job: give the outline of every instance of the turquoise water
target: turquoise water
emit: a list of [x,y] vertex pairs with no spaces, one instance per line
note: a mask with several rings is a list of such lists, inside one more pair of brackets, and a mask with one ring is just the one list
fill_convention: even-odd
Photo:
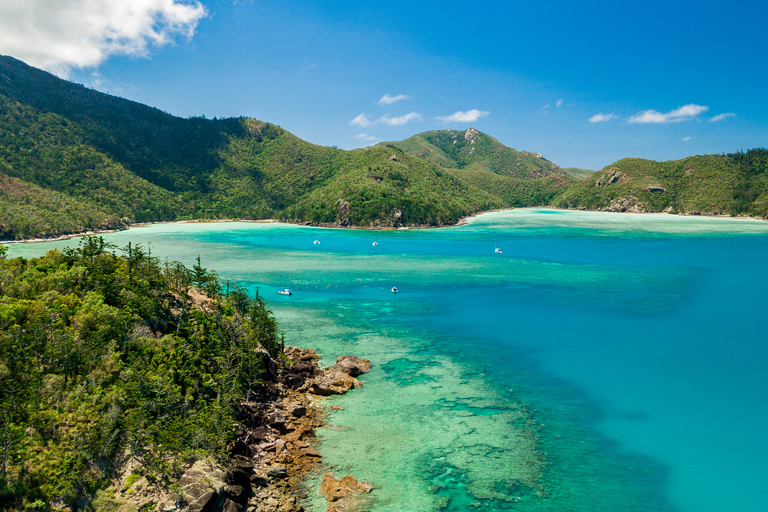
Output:
[[[369,358],[375,365],[362,389],[330,401],[345,408],[330,415],[330,425],[319,432],[324,460],[338,476],[349,473],[374,484],[375,510],[666,511],[692,512],[765,510],[764,493],[768,486],[768,356],[765,292],[768,287],[768,223],[744,220],[523,209],[477,216],[464,226],[431,230],[364,231],[323,229],[279,224],[228,223],[155,225],[105,236],[119,246],[131,241],[150,245],[154,255],[191,263],[199,253],[205,265],[260,292],[269,300],[290,344],[317,348],[326,365],[345,353]],[[77,241],[11,246],[11,255],[33,255]],[[290,298],[274,293],[285,286],[295,290]]]

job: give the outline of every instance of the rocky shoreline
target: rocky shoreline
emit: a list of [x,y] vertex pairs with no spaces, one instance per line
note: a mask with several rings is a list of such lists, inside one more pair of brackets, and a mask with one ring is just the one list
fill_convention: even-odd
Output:
[[[160,491],[141,479],[131,482],[129,474],[124,474],[118,485],[114,486],[116,499],[142,511],[147,507],[164,512],[302,512],[311,491],[306,485],[307,477],[320,471],[322,459],[316,448],[315,430],[324,424],[325,411],[322,405],[323,397],[344,393],[362,385],[356,377],[370,370],[370,361],[352,356],[340,356],[334,365],[323,369],[316,364],[320,357],[312,350],[286,346],[283,359],[274,360],[262,352],[266,369],[266,380],[250,392],[247,398],[240,406],[237,438],[228,447],[231,463],[227,468],[212,461],[196,461],[169,490]],[[325,473],[319,490],[326,498],[329,512],[363,511],[369,509],[371,484],[358,481],[348,474],[337,480],[332,474]]]

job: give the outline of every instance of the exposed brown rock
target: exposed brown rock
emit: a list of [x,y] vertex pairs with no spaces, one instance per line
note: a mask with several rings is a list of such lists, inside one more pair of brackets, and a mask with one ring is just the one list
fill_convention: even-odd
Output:
[[339,480],[335,479],[332,474],[324,474],[320,489],[320,493],[324,495],[329,502],[327,512],[337,512],[358,511],[367,509],[370,504],[371,500],[365,497],[373,488],[371,484],[366,482],[360,482],[353,477],[348,475]]
[[[371,362],[352,356],[340,356],[334,365],[324,370],[316,364],[320,358],[313,350],[287,346],[284,351],[286,358],[278,364],[270,358],[267,367],[269,380],[253,388],[240,407],[239,437],[227,447],[233,460],[227,469],[207,461],[198,461],[184,473],[178,482],[181,492],[173,493],[157,489],[143,481],[134,485],[130,496],[122,496],[137,508],[149,505],[154,509],[166,511],[181,510],[193,512],[302,512],[301,497],[306,497],[308,490],[302,486],[304,479],[318,468],[323,460],[314,445],[315,429],[323,424],[324,412],[320,405],[321,396],[345,392],[362,384],[354,377],[370,370]],[[362,511],[368,501],[356,497],[370,491],[370,485],[358,482],[352,477],[346,477],[337,485],[328,484],[335,502],[329,511]]]

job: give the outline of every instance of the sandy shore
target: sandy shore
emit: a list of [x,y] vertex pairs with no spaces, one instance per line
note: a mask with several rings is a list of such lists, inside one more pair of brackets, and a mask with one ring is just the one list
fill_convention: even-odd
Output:
[[215,219],[207,220],[203,219],[136,223],[124,229],[100,230],[90,230],[82,232],[67,234],[55,237],[0,241],[3,245],[23,243],[51,242],[66,240],[79,237],[99,235],[128,230],[135,227],[168,224],[215,223],[249,222],[254,223],[281,223],[312,227],[318,227],[334,229],[353,229],[377,231],[388,231],[402,229],[429,229],[467,225],[472,218],[489,213],[509,211],[524,208],[534,208],[568,212],[569,211],[577,211],[601,213],[630,213],[648,215],[724,218],[764,221],[768,221],[768,218],[764,218],[741,215],[707,214],[634,211],[617,212],[604,210],[568,209],[547,206],[532,206],[530,207],[495,209],[481,211],[459,218],[456,223],[435,225],[417,224],[398,227],[386,226],[344,226],[327,223],[298,222],[274,219]]

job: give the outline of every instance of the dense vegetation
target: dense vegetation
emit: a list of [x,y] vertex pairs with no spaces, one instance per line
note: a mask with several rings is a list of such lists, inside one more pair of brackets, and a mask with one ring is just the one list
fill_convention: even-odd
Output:
[[555,164],[547,160],[540,154],[525,151],[521,152],[505,146],[492,137],[471,128],[464,131],[446,130],[423,132],[403,141],[382,143],[446,168],[485,171],[505,176],[524,178],[538,178],[553,174],[565,174],[565,171]]
[[[246,118],[211,120],[201,118],[181,119],[144,105],[100,93],[60,79],[8,57],[0,58],[0,237],[7,239],[57,235],[91,229],[119,228],[134,222],[187,219],[268,218],[342,225],[435,225],[455,222],[459,217],[485,209],[530,203],[532,197],[551,197],[551,183],[530,186],[519,181],[560,172],[557,166],[533,154],[515,152],[481,133],[466,159],[476,158],[475,149],[486,155],[486,163],[431,162],[390,145],[349,151],[310,144],[274,125]],[[521,157],[512,173],[504,164],[510,151]],[[517,176],[518,181],[501,183],[487,174]],[[512,189],[522,192],[510,195]]]
[[204,456],[224,457],[232,436],[237,405],[262,375],[264,351],[276,357],[282,350],[282,337],[265,303],[196,264],[191,270],[178,263],[161,263],[140,245],[121,248],[122,255],[98,237],[85,238],[77,249],[52,251],[42,258],[5,260],[5,248],[0,245],[0,509],[44,509],[55,501],[74,509],[81,508],[90,494],[107,483],[128,459],[138,464],[138,473],[158,482],[174,477],[185,464]]
[[[222,119],[178,118],[154,108],[94,91],[57,78],[9,57],[0,57],[0,240],[44,237],[101,229],[119,229],[136,222],[228,218],[269,218],[329,225],[388,226],[452,224],[462,217],[483,210],[507,207],[551,205],[568,208],[744,214],[765,216],[765,158],[758,150],[732,155],[693,157],[677,162],[653,162],[634,159],[622,160],[597,173],[579,169],[562,169],[539,154],[513,149],[474,129],[423,132],[406,140],[350,151],[309,144],[275,125],[247,118]],[[621,178],[603,178],[616,171]]]
[[754,149],[749,151],[725,155],[695,156],[676,161],[658,162],[640,159],[623,159],[594,174],[557,197],[552,204],[563,208],[582,208],[595,210],[636,211],[706,214],[744,215],[764,218],[768,217],[768,149]]

